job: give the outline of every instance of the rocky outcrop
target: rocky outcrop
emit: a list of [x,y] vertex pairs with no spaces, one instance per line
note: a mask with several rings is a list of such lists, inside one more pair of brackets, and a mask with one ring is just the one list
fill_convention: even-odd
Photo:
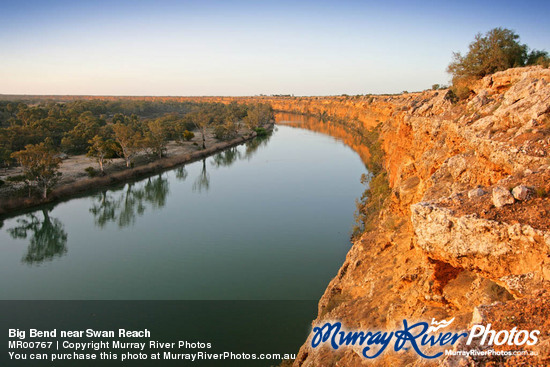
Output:
[[550,280],[550,232],[535,229],[528,225],[519,223],[511,224],[480,218],[473,214],[458,217],[449,209],[425,202],[411,205],[411,217],[418,245],[431,257],[461,268],[467,269],[499,283],[513,293],[518,293],[519,286],[525,291],[526,287],[521,285],[508,286],[506,279],[513,277],[518,282],[522,279],[528,280],[530,284],[535,280],[539,282]]

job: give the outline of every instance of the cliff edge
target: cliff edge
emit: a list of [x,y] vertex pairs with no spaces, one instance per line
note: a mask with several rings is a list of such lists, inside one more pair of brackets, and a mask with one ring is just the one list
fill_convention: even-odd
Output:
[[[391,96],[272,98],[274,109],[347,119],[367,130],[379,124],[381,142],[385,154],[384,163],[391,190],[377,221],[375,229],[365,233],[355,242],[338,274],[331,282],[319,303],[316,325],[338,319],[349,330],[394,330],[403,327],[403,319],[425,321],[454,319],[453,330],[468,330],[475,323],[492,323],[494,329],[539,329],[541,333],[537,345],[525,347],[533,355],[504,357],[444,356],[435,360],[422,359],[416,353],[392,350],[369,362],[361,354],[361,349],[345,347],[336,351],[328,347],[311,348],[311,336],[301,349],[293,366],[428,365],[542,365],[550,363],[550,292],[550,179],[550,69],[531,67],[511,69],[488,76],[478,82],[467,99],[457,102],[447,89]],[[455,345],[455,349],[467,349],[473,346]],[[511,347],[504,345],[490,347],[497,350]]]

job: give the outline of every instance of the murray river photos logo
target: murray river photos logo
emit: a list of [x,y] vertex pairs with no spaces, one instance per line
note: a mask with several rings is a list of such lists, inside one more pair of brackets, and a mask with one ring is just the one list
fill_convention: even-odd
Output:
[[335,351],[344,346],[358,346],[362,348],[362,354],[365,358],[372,359],[377,357],[385,351],[388,347],[393,346],[394,351],[407,350],[411,348],[420,356],[427,359],[437,358],[443,355],[441,351],[431,355],[423,352],[429,347],[454,345],[460,338],[467,338],[466,345],[470,345],[474,341],[478,342],[480,346],[487,345],[512,345],[519,346],[536,344],[538,340],[539,330],[530,331],[513,329],[496,331],[491,329],[491,324],[473,326],[469,332],[447,332],[441,331],[451,325],[455,318],[448,321],[444,320],[440,321],[432,320],[431,324],[420,322],[410,324],[407,320],[403,320],[403,329],[392,331],[350,331],[343,329],[341,322],[328,322],[321,326],[314,327],[311,345],[314,348],[324,344],[329,344]]

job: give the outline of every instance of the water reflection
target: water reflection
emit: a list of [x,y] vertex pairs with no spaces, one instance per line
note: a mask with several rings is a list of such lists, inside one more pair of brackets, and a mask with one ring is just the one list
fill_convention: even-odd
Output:
[[[137,217],[144,215],[148,208],[159,209],[165,206],[170,192],[168,179],[163,173],[140,182],[126,184],[123,188],[105,190],[92,197],[93,205],[88,209],[94,218],[94,224],[101,229],[109,223],[115,223],[121,228],[134,225]],[[67,240],[68,236],[64,229],[64,225],[59,219],[50,217],[50,213],[54,206],[49,206],[39,211],[20,217],[17,221],[17,226],[6,230],[13,239],[26,239],[30,237],[27,251],[21,261],[28,264],[38,264],[56,257],[61,257],[67,253]],[[216,168],[229,166],[242,159],[250,159],[261,147],[266,146],[272,134],[264,137],[259,137],[247,142],[244,147],[233,147],[218,153],[213,156],[211,163]],[[203,159],[201,169],[192,186],[193,191],[200,192],[207,192],[210,188],[210,176],[207,170],[206,159]],[[180,181],[185,181],[189,174],[184,165],[175,169],[175,177]],[[4,225],[4,221],[0,219],[0,230]]]
[[175,174],[176,178],[180,181],[185,181],[188,175],[188,171],[186,170],[185,166],[181,166],[177,168],[176,167]]
[[[169,184],[168,179],[161,174],[157,176],[148,178],[145,182],[127,184],[124,189],[116,191],[106,190],[94,196],[94,205],[88,210],[93,214],[95,224],[102,229],[108,222],[116,222],[119,227],[123,228],[134,224],[137,216],[140,216],[144,214],[149,204],[153,209],[159,209],[165,206],[169,192]],[[180,178],[187,175],[184,167],[180,173]]]
[[[268,135],[255,138],[246,142],[244,152],[242,151],[241,147],[232,147],[215,154],[210,163],[216,168],[225,167],[229,167],[239,160],[245,159],[249,160],[258,152],[260,148],[267,145],[272,135],[270,132]],[[202,168],[198,177],[196,178],[192,188],[196,192],[208,191],[210,187],[210,176],[207,171],[206,160],[202,159]]]
[[255,138],[246,142],[244,148],[244,153],[241,147],[233,147],[225,150],[214,155],[211,163],[215,168],[226,167],[230,166],[239,160],[245,159],[249,160],[258,152],[261,147],[267,146],[268,143],[272,136],[271,131],[268,135]]
[[332,122],[325,113],[314,117],[291,113],[276,113],[275,118],[278,124],[283,124],[288,126],[306,129],[313,131],[322,133],[333,137],[341,141],[355,151],[360,156],[362,161],[366,164],[369,161],[370,153],[367,143],[363,139],[359,131],[354,130],[350,132],[348,129],[353,128],[351,124],[347,129],[342,126],[344,125]]
[[237,147],[233,147],[221,152],[216,154],[213,158],[212,163],[216,168],[223,167],[229,167],[239,159],[240,159],[242,155],[240,151]]
[[162,177],[162,174],[153,179],[149,178],[146,183],[143,190],[144,196],[144,202],[152,203],[152,208],[159,209],[165,206],[169,192],[169,183],[167,179]]
[[29,236],[31,237],[26,254],[22,257],[22,262],[29,264],[39,264],[47,260],[51,260],[55,257],[63,256],[67,251],[67,233],[65,232],[63,223],[56,218],[49,217],[49,213],[52,209],[52,207],[41,209],[42,215],[42,219],[35,213],[25,215],[25,217],[17,219],[18,226],[8,229],[7,232],[15,239],[25,239]]
[[192,189],[194,192],[198,192],[200,193],[204,191],[208,191],[210,187],[210,177],[206,169],[206,159],[202,159],[202,168],[200,173],[193,184]]
[[262,147],[267,146],[267,145],[271,138],[273,134],[270,132],[265,136],[257,137],[256,138],[251,140],[246,143],[245,151],[241,158],[244,159],[250,160],[257,151]]

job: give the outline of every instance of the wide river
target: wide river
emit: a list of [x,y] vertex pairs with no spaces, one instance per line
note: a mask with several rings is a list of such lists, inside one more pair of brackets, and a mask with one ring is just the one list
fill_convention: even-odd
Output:
[[[317,302],[331,278],[335,276],[349,249],[355,202],[364,189],[359,178],[367,170],[358,155],[336,138],[300,128],[292,127],[279,123],[270,137],[255,140],[194,163],[140,181],[38,209],[33,212],[0,221],[0,297],[4,300],[308,300]],[[316,316],[314,308],[303,321],[306,325]],[[293,117],[294,122],[300,123],[300,117]],[[289,120],[288,115],[278,119]]]

